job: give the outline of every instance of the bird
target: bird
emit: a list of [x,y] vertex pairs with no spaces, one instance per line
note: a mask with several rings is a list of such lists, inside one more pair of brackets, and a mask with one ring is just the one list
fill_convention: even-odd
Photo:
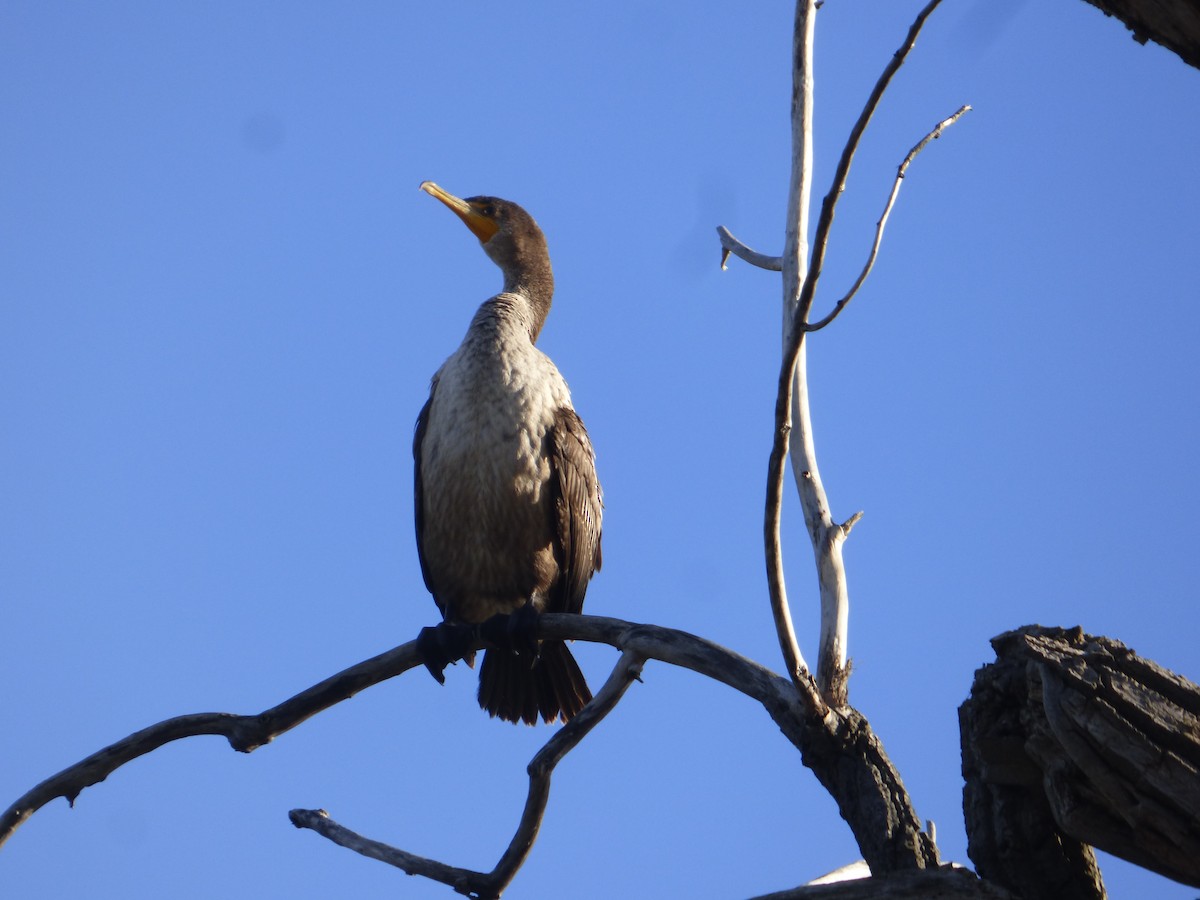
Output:
[[551,307],[554,279],[545,237],[532,216],[514,202],[488,196],[460,198],[427,181],[419,186],[457,214],[503,274],[503,291],[480,304],[459,347],[432,376],[429,398],[418,415],[414,434],[415,514],[417,548],[423,578],[444,618],[438,626],[423,629],[417,644],[426,665],[440,682],[445,666],[459,658],[474,662],[468,642],[482,632],[486,647],[479,675],[478,704],[492,716],[513,723],[569,721],[592,699],[584,676],[564,641],[532,638],[536,617],[543,612],[580,614],[591,576],[601,567],[602,496],[591,439],[572,403],[569,387],[553,361],[535,345]]

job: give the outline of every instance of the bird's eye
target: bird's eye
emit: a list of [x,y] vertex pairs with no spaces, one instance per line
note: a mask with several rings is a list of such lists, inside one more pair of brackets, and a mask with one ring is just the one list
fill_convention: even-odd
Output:
[[488,203],[483,209],[483,213],[486,217],[490,218],[494,218],[496,214],[496,209],[494,205]]

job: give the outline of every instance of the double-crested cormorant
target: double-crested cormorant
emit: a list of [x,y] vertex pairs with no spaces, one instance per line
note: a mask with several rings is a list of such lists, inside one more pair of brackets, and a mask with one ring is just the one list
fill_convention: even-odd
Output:
[[[511,615],[503,631],[516,632],[513,623],[540,612],[580,613],[590,578],[600,566],[602,502],[591,443],[558,368],[534,345],[551,306],[554,283],[545,237],[532,217],[516,203],[485,196],[459,199],[429,181],[420,186],[460,216],[504,274],[503,291],[480,305],[459,348],[434,375],[429,399],[418,416],[414,443],[416,536],[423,576],[448,626],[474,626],[500,615]],[[571,719],[591,698],[585,679],[563,641],[544,641],[536,648],[527,636],[526,653],[495,645],[485,653],[480,671],[479,704],[492,715],[508,721],[535,724],[539,714],[547,722]],[[423,655],[436,677],[456,653],[444,653],[446,625],[422,632]]]

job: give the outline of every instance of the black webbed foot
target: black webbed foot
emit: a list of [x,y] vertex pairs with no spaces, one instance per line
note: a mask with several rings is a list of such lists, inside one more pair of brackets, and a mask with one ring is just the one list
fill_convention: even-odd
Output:
[[541,614],[531,605],[526,604],[509,615],[502,614],[494,616],[480,626],[480,635],[490,644],[498,648],[509,650],[515,655],[528,659],[531,668],[539,656],[540,643],[537,637],[537,624]]
[[444,669],[462,658],[469,666],[473,668],[475,652],[472,646],[476,638],[476,627],[444,622],[434,626],[422,628],[417,639],[417,649],[422,661],[432,676],[441,684],[445,684]]

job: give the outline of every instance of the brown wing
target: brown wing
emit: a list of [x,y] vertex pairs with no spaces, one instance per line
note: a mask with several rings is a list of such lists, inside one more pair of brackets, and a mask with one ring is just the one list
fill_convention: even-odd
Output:
[[561,576],[546,611],[580,613],[590,578],[601,566],[602,497],[595,467],[594,451],[584,425],[572,408],[564,407],[558,411],[548,441],[552,471],[550,486],[554,492],[558,537],[556,547]]
[[431,386],[430,396],[419,413],[415,425],[413,449],[414,461],[414,508],[416,541],[419,560],[424,581],[428,590],[437,598],[428,569],[424,549],[424,516],[422,474],[422,446],[427,428],[429,415],[434,393],[437,385],[435,379]]

